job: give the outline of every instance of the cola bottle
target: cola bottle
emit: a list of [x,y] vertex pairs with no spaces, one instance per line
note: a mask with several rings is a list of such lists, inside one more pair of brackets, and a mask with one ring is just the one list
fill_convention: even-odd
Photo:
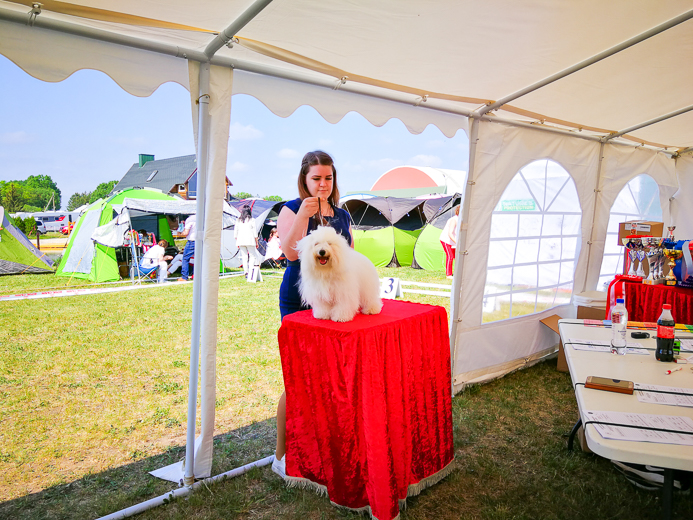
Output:
[[674,352],[673,354],[674,337],[675,323],[671,311],[671,304],[663,304],[662,312],[657,322],[657,335],[655,356],[658,361],[669,362],[673,361]]

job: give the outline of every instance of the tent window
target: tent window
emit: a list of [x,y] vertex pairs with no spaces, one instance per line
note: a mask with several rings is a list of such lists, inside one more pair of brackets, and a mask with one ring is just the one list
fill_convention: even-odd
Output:
[[633,220],[662,221],[662,210],[660,202],[658,185],[654,179],[646,174],[641,174],[630,181],[621,191],[615,200],[610,212],[603,258],[598,285],[598,289],[605,290],[615,275],[623,273],[624,247],[617,245],[619,223]]
[[539,312],[552,307],[570,303],[572,294],[575,263],[579,253],[581,212],[575,184],[565,169],[555,162],[548,160],[540,160],[529,164],[519,171],[506,188],[492,215],[489,251],[482,317],[482,322],[490,322]]
[[158,170],[154,170],[148,177],[146,180],[146,182],[151,182],[154,178],[158,172]]

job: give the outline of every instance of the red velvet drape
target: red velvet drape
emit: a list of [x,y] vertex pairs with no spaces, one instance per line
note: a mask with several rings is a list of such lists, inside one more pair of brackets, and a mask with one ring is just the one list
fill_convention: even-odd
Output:
[[454,458],[451,405],[450,354],[446,311],[441,307],[385,300],[382,312],[375,316],[357,315],[352,322],[340,323],[314,319],[310,310],[286,316],[278,333],[287,400],[287,441],[286,472],[288,476],[306,480],[325,487],[333,503],[356,509],[370,506],[372,515],[380,520],[394,519],[399,513],[399,501],[419,488],[408,488],[428,478],[433,481],[447,469]]
[[628,311],[628,321],[656,322],[661,312],[663,304],[667,303],[672,305],[672,314],[676,323],[693,324],[693,289],[681,288],[673,286],[657,285],[648,285],[640,283],[627,283],[625,287],[626,306]]

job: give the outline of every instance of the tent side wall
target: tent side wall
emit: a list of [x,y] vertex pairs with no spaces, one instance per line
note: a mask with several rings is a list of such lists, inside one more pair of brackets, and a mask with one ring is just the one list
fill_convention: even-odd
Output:
[[414,258],[414,248],[418,238],[422,231],[422,229],[412,230],[404,230],[393,226],[395,252],[399,265],[408,267],[411,266]]
[[363,254],[372,261],[376,267],[383,267],[388,266],[394,257],[395,247],[394,235],[391,227],[372,229],[364,230],[352,229],[352,233],[354,240],[354,246],[355,250]]
[[440,241],[441,230],[432,224],[428,223],[420,234],[415,244],[413,254],[414,260],[419,267],[425,270],[434,271],[444,271],[445,265],[445,254]]

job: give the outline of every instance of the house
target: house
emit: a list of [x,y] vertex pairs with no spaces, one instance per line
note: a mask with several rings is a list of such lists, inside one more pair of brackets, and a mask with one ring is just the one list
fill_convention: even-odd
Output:
[[[146,154],[139,154],[139,161],[133,165],[111,192],[115,193],[133,187],[148,187],[155,188],[172,195],[176,194],[185,200],[195,200],[197,192],[197,168],[196,155],[192,155],[156,160],[154,155]],[[227,176],[225,180],[226,187],[224,192],[228,194],[228,186],[232,185]]]

